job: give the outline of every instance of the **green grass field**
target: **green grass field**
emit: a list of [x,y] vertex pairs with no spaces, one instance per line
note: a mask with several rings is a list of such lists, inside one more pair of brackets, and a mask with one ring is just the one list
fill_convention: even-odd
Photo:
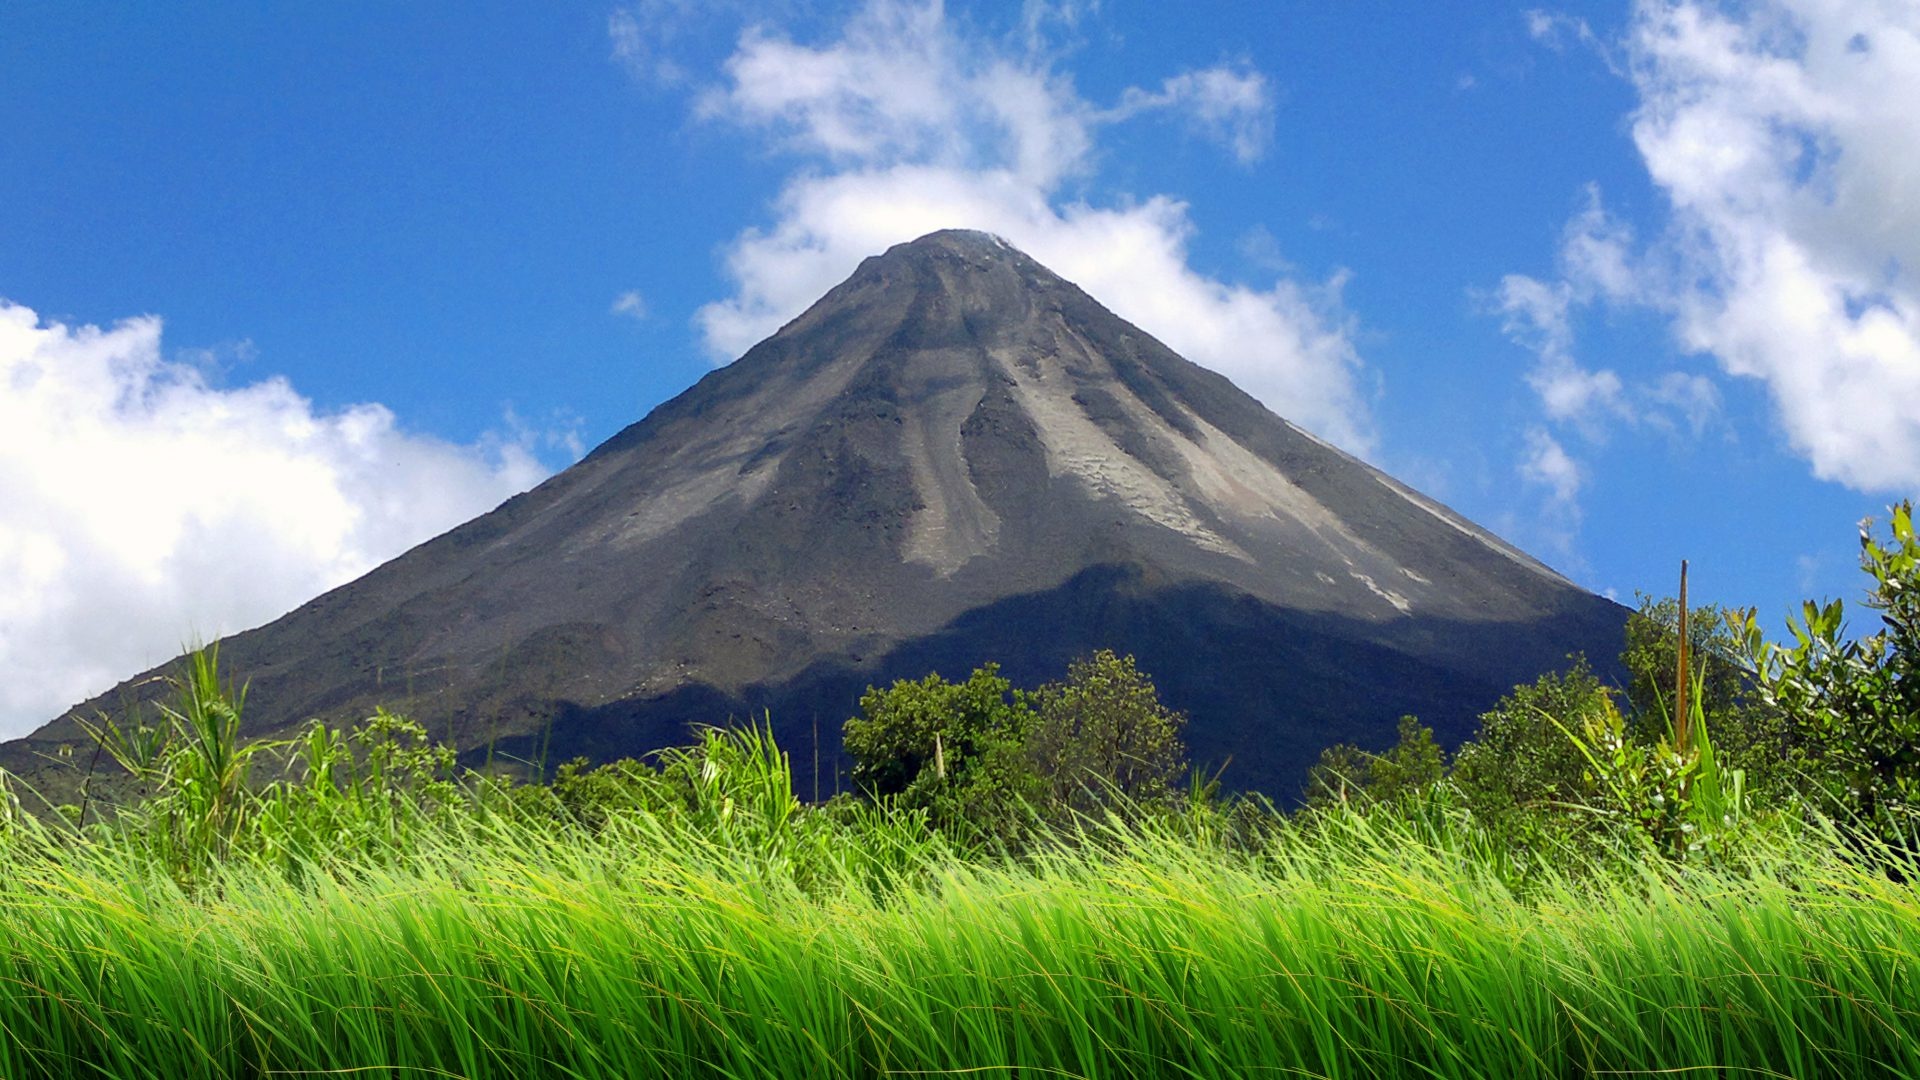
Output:
[[1682,868],[1656,857],[1535,878],[1520,898],[1469,847],[1382,820],[1330,818],[1314,830],[1278,822],[1263,842],[1226,848],[1189,828],[1143,827],[1019,860],[959,859],[935,845],[875,853],[828,845],[803,858],[777,835],[721,841],[639,814],[588,835],[473,819],[397,859],[287,868],[235,862],[186,887],[127,849],[15,828],[0,864],[0,1076],[1068,1076],[1505,1077],[1618,1075],[1852,1077],[1920,1074],[1920,893],[1812,838],[1778,840],[1734,870]]

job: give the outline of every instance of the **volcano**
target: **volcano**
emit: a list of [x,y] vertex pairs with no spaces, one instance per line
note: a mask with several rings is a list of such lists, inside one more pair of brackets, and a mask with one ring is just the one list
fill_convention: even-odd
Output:
[[[1320,749],[1338,740],[1380,747],[1409,712],[1457,742],[1502,692],[1584,653],[1605,668],[1620,650],[1625,613],[1433,500],[1276,416],[1221,376],[1189,362],[1002,240],[983,233],[945,230],[874,256],[792,323],[533,490],[222,646],[222,668],[250,682],[246,733],[265,737],[315,717],[351,723],[379,704],[413,716],[469,754],[543,762],[636,755],[686,741],[691,725],[766,716],[804,775],[811,754],[829,778],[796,790],[829,795],[842,725],[865,687],[935,671],[956,680],[992,660],[1019,686],[1061,677],[1069,661],[1101,647],[1135,655],[1169,704],[1190,714],[1187,740],[1196,763],[1225,764],[1228,784],[1291,798]],[[72,711],[86,717],[157,692],[147,672]],[[78,737],[70,714],[7,748],[7,759]]]

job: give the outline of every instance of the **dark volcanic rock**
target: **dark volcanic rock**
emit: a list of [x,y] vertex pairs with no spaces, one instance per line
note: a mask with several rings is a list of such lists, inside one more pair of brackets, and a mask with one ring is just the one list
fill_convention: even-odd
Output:
[[[223,643],[223,665],[249,680],[248,732],[263,736],[316,716],[351,722],[379,703],[411,713],[467,750],[551,761],[639,754],[686,739],[688,726],[767,712],[804,773],[816,746],[832,777],[840,727],[864,686],[937,670],[953,679],[992,659],[1020,684],[1059,677],[1069,659],[1102,646],[1136,654],[1172,705],[1189,711],[1196,760],[1233,761],[1229,781],[1290,797],[1319,748],[1341,739],[1379,746],[1410,711],[1456,741],[1501,691],[1584,652],[1604,667],[1619,650],[1625,609],[1585,592],[1467,520],[1278,418],[1219,375],[1189,363],[1018,251],[985,233],[940,232],[873,257],[796,321],[537,488],[269,624]],[[9,762],[75,734],[64,719],[5,749]],[[150,687],[144,674],[76,710],[116,709]]]

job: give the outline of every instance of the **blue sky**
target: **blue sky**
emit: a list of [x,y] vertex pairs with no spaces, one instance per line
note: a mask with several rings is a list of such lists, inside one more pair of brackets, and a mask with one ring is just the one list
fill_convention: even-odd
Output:
[[850,3],[344,4],[270,12],[239,4],[73,6],[29,1],[0,10],[0,546],[0,735],[16,734],[197,638],[257,625],[539,480],[765,335],[876,250],[944,225],[997,230],[1193,359],[1222,370],[1271,406],[1491,526],[1595,591],[1668,593],[1688,557],[1699,599],[1760,607],[1773,630],[1801,597],[1858,597],[1856,522],[1920,488],[1920,125],[1920,10],[1902,0],[1431,5],[1371,3]]

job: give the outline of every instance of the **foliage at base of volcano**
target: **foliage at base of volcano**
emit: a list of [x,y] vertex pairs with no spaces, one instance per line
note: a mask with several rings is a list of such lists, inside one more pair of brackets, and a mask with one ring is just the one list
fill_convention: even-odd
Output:
[[1627,645],[1635,684],[1616,692],[1579,663],[1504,697],[1451,762],[1413,717],[1390,749],[1332,748],[1295,815],[1182,771],[1179,724],[1129,658],[1098,653],[1037,692],[1016,691],[989,665],[958,685],[934,677],[871,691],[846,727],[862,790],[813,807],[795,798],[790,760],[765,727],[714,729],[647,762],[570,763],[544,786],[455,772],[453,755],[408,720],[382,711],[344,732],[318,724],[281,743],[239,739],[246,688],[222,679],[213,649],[194,656],[155,723],[94,724],[98,754],[136,779],[141,798],[109,805],[85,778],[82,804],[36,816],[29,791],[0,774],[0,1077],[371,1074],[465,1076],[1231,1075],[1493,1077],[1692,1073],[1815,1076],[1920,1075],[1920,755],[1920,543],[1902,506],[1885,544],[1863,529],[1863,561],[1883,630],[1848,641],[1837,605],[1810,606],[1791,647],[1766,644],[1741,614],[1695,641],[1688,723],[1673,724],[1658,673],[1669,658],[1662,605],[1650,601]]

